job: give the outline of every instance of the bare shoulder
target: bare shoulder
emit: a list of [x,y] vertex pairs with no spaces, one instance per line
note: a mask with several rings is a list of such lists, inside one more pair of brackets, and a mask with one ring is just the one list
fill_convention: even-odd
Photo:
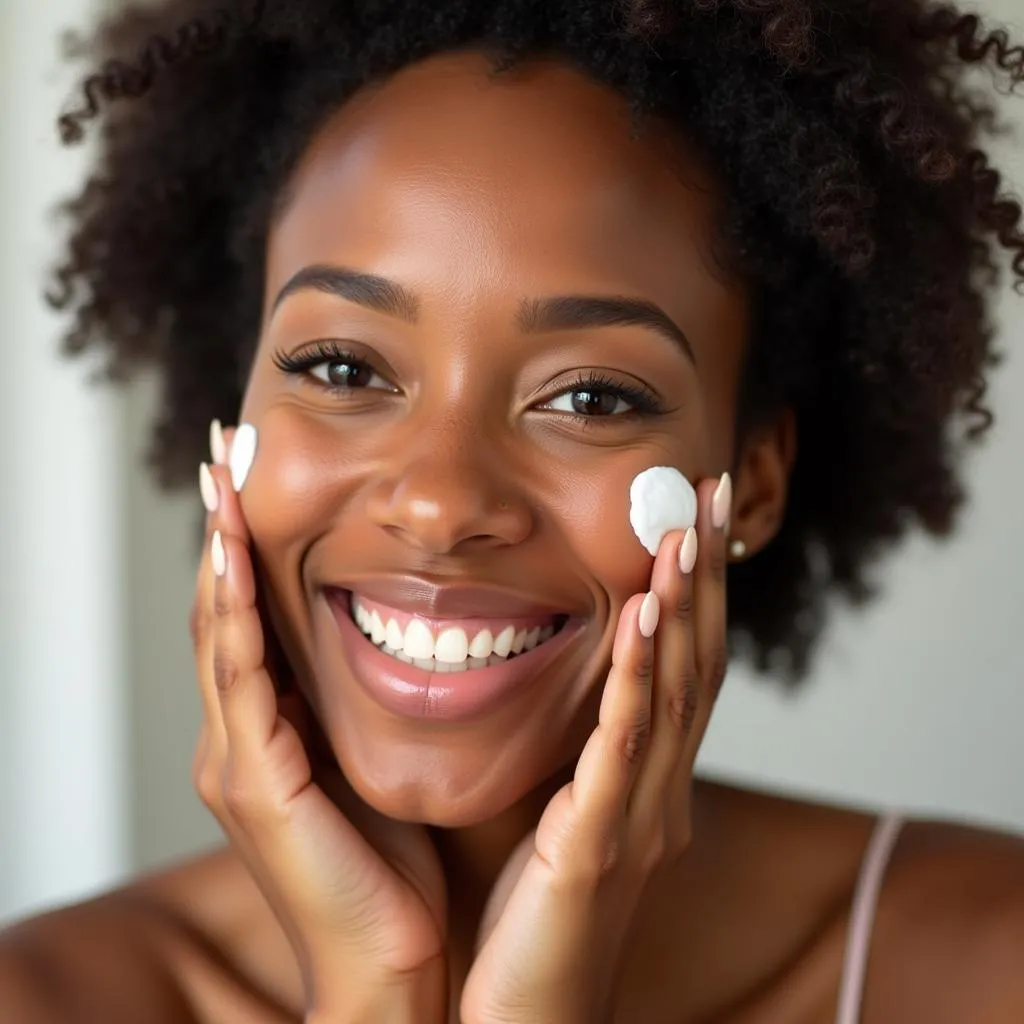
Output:
[[951,824],[920,821],[907,824],[896,848],[880,902],[870,961],[864,1018],[866,1024],[890,1020],[927,1021],[931,1024],[1017,1024],[1024,1019],[1024,837]]
[[0,979],[39,1014],[39,1019],[127,1021],[193,1021],[229,1024],[281,1024],[301,1020],[298,974],[287,941],[246,869],[227,848],[178,864],[76,905],[64,907],[16,924],[3,934]]
[[181,985],[195,1005],[202,1007],[204,1020],[274,1023],[301,1019],[301,981],[291,948],[274,915],[246,867],[232,850],[227,847],[139,879],[126,888],[125,895],[142,903],[166,928],[166,951]]

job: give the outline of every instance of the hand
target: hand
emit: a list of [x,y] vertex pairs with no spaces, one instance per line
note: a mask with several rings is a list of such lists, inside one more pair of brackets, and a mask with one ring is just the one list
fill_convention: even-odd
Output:
[[[725,477],[720,485],[708,480],[698,488],[700,513],[697,531],[666,536],[653,566],[651,597],[637,594],[627,602],[618,621],[611,668],[602,697],[598,725],[580,756],[573,780],[550,801],[537,827],[513,856],[497,884],[480,933],[487,936],[467,978],[461,1002],[462,1024],[592,1024],[613,1019],[616,982],[640,901],[651,876],[683,855],[690,842],[690,801],[693,762],[726,666],[725,530],[732,485]],[[679,571],[681,546],[687,563],[693,572]]]
[[202,492],[208,509],[207,534],[191,622],[205,718],[194,764],[195,786],[242,858],[281,923],[297,957],[305,987],[307,1019],[343,1022],[384,1019],[423,1022],[446,1019],[447,970],[444,959],[446,907],[443,874],[433,845],[424,829],[385,819],[357,798],[335,765],[328,770],[310,759],[315,726],[303,697],[268,670],[247,527],[226,466],[217,464],[202,471]]

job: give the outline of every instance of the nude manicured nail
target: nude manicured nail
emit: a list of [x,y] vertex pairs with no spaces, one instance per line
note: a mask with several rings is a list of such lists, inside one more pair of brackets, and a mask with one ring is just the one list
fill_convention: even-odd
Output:
[[219,497],[215,481],[208,465],[204,462],[200,464],[199,475],[199,486],[202,500],[207,512],[212,513],[216,511],[219,505]]
[[219,530],[215,530],[212,537],[211,546],[211,562],[215,575],[222,578],[226,572],[226,555],[221,534]]
[[660,615],[660,603],[656,594],[652,591],[647,593],[641,605],[638,617],[638,627],[642,636],[649,638],[653,636],[657,627]]
[[215,464],[222,465],[227,462],[227,453],[226,444],[221,423],[217,418],[211,421],[210,430],[210,448],[212,460]]
[[679,570],[684,575],[690,574],[693,570],[697,558],[698,548],[697,531],[693,528],[688,528],[680,545],[678,557]]
[[711,509],[712,523],[715,529],[723,529],[729,520],[732,501],[732,485],[729,473],[724,473],[721,478],[712,498]]
[[253,463],[257,447],[257,434],[256,429],[252,424],[244,423],[238,427],[233,439],[229,460],[232,483],[236,492],[240,491],[245,482]]

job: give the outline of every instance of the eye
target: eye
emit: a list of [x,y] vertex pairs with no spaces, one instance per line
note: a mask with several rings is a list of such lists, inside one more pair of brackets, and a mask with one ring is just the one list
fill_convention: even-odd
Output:
[[540,408],[572,417],[579,421],[610,420],[656,415],[663,411],[660,399],[648,388],[639,383],[627,383],[594,371],[584,371],[561,393],[543,404]]
[[373,368],[370,362],[340,347],[336,342],[319,342],[310,349],[290,354],[276,351],[273,356],[273,362],[282,372],[311,379],[315,384],[331,391],[380,390],[395,392],[396,388]]
[[386,381],[365,362],[354,358],[346,357],[326,360],[310,365],[307,371],[314,378],[333,388],[373,388],[393,390],[390,384]]
[[593,417],[613,416],[632,411],[632,406],[616,391],[606,388],[593,387],[576,389],[570,392],[566,392],[547,403],[545,407],[553,411],[569,413],[580,416]]

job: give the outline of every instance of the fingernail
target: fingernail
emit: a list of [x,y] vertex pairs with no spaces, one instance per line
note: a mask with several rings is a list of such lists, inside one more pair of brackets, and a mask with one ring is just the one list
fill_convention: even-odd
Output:
[[732,501],[732,485],[729,473],[724,473],[721,478],[712,498],[711,509],[712,523],[715,528],[720,530],[724,528],[729,519]]
[[678,557],[679,570],[684,575],[690,574],[693,570],[697,558],[698,548],[697,531],[693,528],[688,528],[680,545]]
[[652,591],[647,593],[641,605],[638,617],[638,625],[641,635],[646,638],[652,637],[656,630],[660,615],[660,603],[656,594]]
[[199,475],[199,486],[202,500],[207,512],[212,513],[216,511],[219,505],[219,498],[215,481],[208,465],[204,462],[200,464]]
[[211,546],[211,560],[213,569],[216,576],[223,577],[226,572],[226,555],[221,534],[219,530],[215,530],[212,537]]
[[240,491],[245,482],[251,468],[256,453],[257,443],[257,434],[256,429],[252,424],[243,423],[238,428],[234,436],[229,460],[232,483],[236,492]]
[[216,464],[221,465],[226,463],[227,459],[227,455],[226,444],[221,423],[218,419],[213,419],[210,425],[210,446],[212,461]]

